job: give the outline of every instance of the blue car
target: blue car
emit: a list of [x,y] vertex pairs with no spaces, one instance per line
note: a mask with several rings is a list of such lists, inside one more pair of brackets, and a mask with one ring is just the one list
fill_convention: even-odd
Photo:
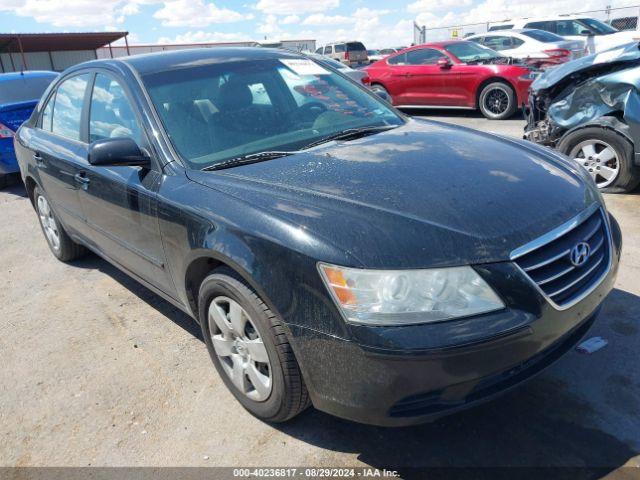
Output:
[[0,188],[4,187],[11,176],[19,171],[13,145],[14,134],[20,126],[24,122],[30,117],[32,112],[43,93],[53,80],[59,75],[55,72],[43,71],[28,71],[26,72],[0,74]]

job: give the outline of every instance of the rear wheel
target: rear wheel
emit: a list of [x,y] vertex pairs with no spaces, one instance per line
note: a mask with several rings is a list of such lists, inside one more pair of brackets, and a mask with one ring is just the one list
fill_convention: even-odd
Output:
[[372,92],[373,92],[381,98],[388,102],[388,103],[392,103],[392,98],[388,91],[387,92],[386,88],[379,84],[372,84],[370,88]]
[[512,87],[502,82],[494,82],[485,86],[481,91],[479,97],[479,107],[483,115],[487,118],[493,120],[497,120],[506,119],[512,116],[516,110],[517,106],[517,102],[515,92]]
[[571,133],[564,137],[558,146],[559,150],[566,154],[582,167],[586,169],[598,187],[602,191],[610,193],[622,193],[629,192],[636,188],[640,182],[640,168],[633,164],[633,146],[626,138],[610,129],[598,127],[588,127]]
[[201,285],[199,295],[199,315],[203,336],[215,367],[227,387],[244,407],[255,416],[268,422],[283,422],[297,415],[310,405],[308,393],[295,357],[286,336],[282,322],[264,303],[245,281],[228,268],[222,268],[206,278]]
[[45,195],[40,191],[38,187],[34,188],[34,197],[35,205],[41,227],[50,249],[56,258],[65,262],[73,260],[82,256],[86,253],[86,249],[72,240],[68,235],[62,226],[51,208],[49,201]]

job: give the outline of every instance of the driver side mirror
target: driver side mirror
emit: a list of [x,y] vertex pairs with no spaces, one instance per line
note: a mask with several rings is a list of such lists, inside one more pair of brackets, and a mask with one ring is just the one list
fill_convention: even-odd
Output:
[[126,137],[109,138],[96,141],[90,144],[88,152],[88,160],[91,165],[98,166],[131,166],[150,167],[150,159],[148,155],[144,153],[133,139]]
[[451,67],[452,65],[449,59],[447,58],[441,58],[437,60],[437,64],[439,68],[444,69],[452,68]]
[[592,31],[584,29],[586,30],[580,30],[580,35],[585,36],[592,36],[595,34]]

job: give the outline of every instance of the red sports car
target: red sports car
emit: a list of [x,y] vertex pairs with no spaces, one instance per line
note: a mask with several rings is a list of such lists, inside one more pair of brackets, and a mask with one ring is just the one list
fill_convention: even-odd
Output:
[[527,103],[529,87],[535,77],[534,73],[525,66],[513,64],[511,59],[488,48],[469,41],[448,41],[426,44],[408,48],[370,65],[366,69],[370,77],[372,90],[390,95],[394,106],[412,108],[437,108],[480,109],[484,116],[490,119],[504,119],[513,115],[517,108]]

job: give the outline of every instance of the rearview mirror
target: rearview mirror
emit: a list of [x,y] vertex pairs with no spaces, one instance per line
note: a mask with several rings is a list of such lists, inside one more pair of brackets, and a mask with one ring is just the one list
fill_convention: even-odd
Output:
[[437,65],[442,69],[446,69],[450,68],[452,64],[451,63],[449,59],[445,58],[441,58],[437,60]]
[[135,166],[148,167],[150,164],[150,158],[140,148],[133,139],[124,137],[119,138],[109,138],[96,141],[89,145],[88,160],[91,165],[98,166]]

